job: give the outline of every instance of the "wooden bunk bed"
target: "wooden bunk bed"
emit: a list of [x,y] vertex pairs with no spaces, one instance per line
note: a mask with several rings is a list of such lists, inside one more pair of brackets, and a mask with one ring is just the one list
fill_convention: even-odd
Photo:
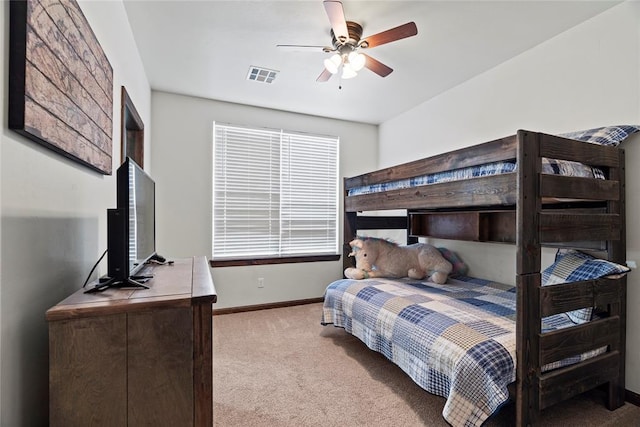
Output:
[[[626,259],[625,212],[624,149],[587,143],[542,133],[521,130],[515,135],[459,150],[349,178],[344,179],[344,267],[351,266],[349,242],[362,230],[407,229],[408,243],[416,242],[419,236],[470,241],[511,243],[516,245],[516,380],[513,384],[517,426],[535,425],[542,409],[598,386],[607,387],[607,407],[612,410],[624,404],[625,386],[625,343],[626,277],[596,279],[555,286],[541,286],[541,247],[548,246],[599,250],[604,258],[623,265]],[[518,164],[514,172],[449,182],[349,196],[353,189],[366,185],[383,184],[433,173],[496,162],[514,160]],[[593,305],[603,309],[603,316],[597,320],[551,333],[541,333],[541,318]],[[607,179],[562,176],[541,173],[543,158],[568,160],[599,167]],[[551,362],[591,350],[596,346],[606,346],[606,352],[570,366],[545,372],[541,368]],[[365,216],[364,212],[407,209],[407,216]]]

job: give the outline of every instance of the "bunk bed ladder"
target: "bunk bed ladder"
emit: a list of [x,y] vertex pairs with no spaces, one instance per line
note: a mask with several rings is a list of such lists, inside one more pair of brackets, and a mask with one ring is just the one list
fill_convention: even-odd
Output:
[[[541,175],[542,157],[567,156],[568,161],[574,155],[580,158],[599,158],[601,147],[586,146],[567,148],[548,135],[520,130],[517,135],[517,164],[518,198],[516,206],[516,247],[517,324],[516,339],[517,354],[516,407],[516,426],[535,425],[543,408],[592,388],[606,383],[607,391],[607,407],[612,410],[624,405],[625,396],[626,278],[579,282],[563,288],[541,288],[541,242],[556,242],[566,238],[572,233],[581,238],[606,240],[606,258],[622,265],[626,259],[625,214],[624,150],[607,151],[609,158],[601,160],[609,174],[607,182],[598,183],[595,194],[599,197],[605,195],[606,209],[600,213],[583,214],[543,211],[543,196],[563,197],[565,182],[572,184],[574,194],[581,194],[580,182]],[[569,288],[575,293],[572,299],[565,299],[564,303],[576,308],[584,307],[584,300],[607,309],[606,317],[577,327],[574,332],[567,330],[541,335],[541,317],[563,312],[561,301],[568,293]],[[585,342],[574,343],[573,351],[586,351],[596,346],[607,346],[607,351],[601,355],[569,367],[543,373],[540,368],[549,362],[573,355],[571,346],[556,353],[554,344],[578,338]],[[564,224],[572,220],[577,223],[575,230],[562,230]],[[616,189],[613,196],[607,188]]]

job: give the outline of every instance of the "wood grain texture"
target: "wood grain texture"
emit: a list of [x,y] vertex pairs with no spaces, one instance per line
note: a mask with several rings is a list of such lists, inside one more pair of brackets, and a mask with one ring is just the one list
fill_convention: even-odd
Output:
[[212,425],[213,420],[213,319],[212,306],[210,302],[202,302],[194,304],[193,311],[194,349],[193,356],[193,383],[194,405],[193,412],[194,422],[194,426],[207,426]]
[[75,0],[28,0],[10,2],[10,50],[9,127],[27,137],[104,174],[112,174],[112,164],[113,71],[99,43]]
[[539,400],[541,409],[546,408],[558,402],[565,400],[592,388],[605,383],[613,376],[615,376],[620,360],[620,355],[616,350],[587,360],[579,364],[572,365],[568,367],[555,370],[549,373],[542,375],[539,382],[540,388],[540,395]]
[[617,304],[622,298],[624,277],[620,278],[603,278],[595,280],[577,282],[546,286],[541,288],[540,295],[541,301],[541,315],[543,317],[587,307],[605,307],[611,304]]
[[55,427],[113,426],[126,424],[127,416],[127,401],[126,386],[127,382],[126,359],[126,315],[116,315],[76,320],[52,322],[49,325],[49,336],[50,426]]
[[516,139],[514,135],[504,138],[480,144],[407,163],[382,169],[358,176],[345,179],[345,189],[366,185],[381,183],[433,173],[505,160],[512,160],[516,158]]
[[[154,278],[148,282],[150,289],[143,290],[111,289],[103,293],[83,294],[83,288],[46,312],[50,330],[50,388],[52,425],[68,426],[103,425],[203,426],[212,424],[212,303],[216,297],[212,283],[206,259],[200,257],[189,260],[176,260],[174,265],[158,265],[144,272],[154,274]],[[199,292],[196,298],[192,293],[193,288]]]
[[591,200],[618,200],[619,194],[619,181],[607,181],[585,178],[562,176],[544,174],[540,178],[541,194],[543,197],[560,198],[569,198]]
[[542,212],[540,215],[540,224],[541,240],[545,242],[556,242],[589,240],[619,240],[621,233],[621,219],[619,215],[615,214],[591,214],[573,213],[567,210],[567,213],[548,213]]
[[[609,315],[617,315],[620,319],[619,340],[618,344],[611,347],[609,351],[617,351],[619,355],[619,362],[617,368],[617,375],[609,381],[608,386],[607,407],[612,410],[624,405],[625,394],[626,350],[626,318],[627,296],[627,281],[625,275],[622,279],[620,290],[621,294],[618,301],[609,305]],[[618,215],[620,219],[621,231],[619,239],[611,241],[607,249],[608,259],[621,264],[625,263],[626,257],[626,235],[625,231],[626,217],[626,211],[625,192],[626,188],[625,163],[625,150],[618,149],[619,167],[609,169],[609,179],[619,181],[619,199],[608,201],[607,208],[609,213]]]
[[462,181],[440,183],[411,188],[393,190],[382,193],[376,193],[345,197],[345,209],[350,212],[384,209],[433,209],[509,205],[515,205],[517,184],[514,172],[490,177],[480,177]]
[[127,359],[128,383],[128,426],[163,425],[169,426],[186,425],[193,425],[193,387],[194,373],[193,369],[194,339],[192,327],[192,308],[180,308],[159,309],[132,313],[128,316],[128,355]]
[[[194,259],[181,259],[175,261],[173,265],[157,265],[147,272],[155,276],[145,284],[150,288],[141,290],[112,288],[99,293],[85,294],[82,289],[71,295],[61,302],[48,310],[46,314],[47,320],[54,320],[72,317],[80,317],[95,316],[122,313],[135,308],[139,310],[172,306],[190,306],[192,297],[192,274]],[[215,294],[211,293],[209,298],[214,298]]]
[[[201,297],[205,298],[207,302],[213,303],[217,302],[217,298],[208,263],[205,257],[196,257],[193,262],[192,285],[191,293],[194,300],[197,300]],[[210,298],[213,294],[213,300]]]
[[548,363],[559,361],[565,358],[579,355],[587,351],[591,351],[604,346],[617,344],[619,339],[620,320],[617,316],[598,320],[568,328],[563,329],[550,332],[542,335],[540,341],[540,363],[544,365]]
[[576,161],[593,166],[604,167],[618,167],[620,164],[618,150],[611,150],[612,147],[572,140],[548,134],[540,134],[540,155],[547,158]]

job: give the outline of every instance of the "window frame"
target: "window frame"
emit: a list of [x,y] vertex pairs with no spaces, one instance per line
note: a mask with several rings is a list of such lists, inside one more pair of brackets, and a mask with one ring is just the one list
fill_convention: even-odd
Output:
[[[247,266],[256,265],[269,265],[274,264],[318,262],[331,261],[337,261],[341,259],[340,218],[340,177],[339,173],[340,151],[340,138],[335,136],[330,136],[278,129],[233,124],[213,121],[213,137],[212,150],[213,154],[212,171],[212,203],[215,203],[215,174],[216,169],[215,160],[216,148],[215,144],[216,132],[216,125],[235,127],[260,131],[269,131],[278,133],[282,135],[309,135],[313,137],[328,138],[335,139],[336,146],[335,161],[335,171],[336,175],[335,190],[335,202],[336,210],[335,214],[336,230],[336,253],[312,254],[298,254],[275,256],[265,255],[267,256],[246,256],[242,255],[221,259],[213,259],[214,232],[215,234],[214,217],[215,214],[213,206],[211,211],[212,217],[211,221],[212,225],[211,243],[212,247],[212,253],[209,263],[211,267]],[[281,136],[280,144],[284,144]]]
[[323,261],[338,261],[342,255],[337,254],[335,255],[320,255],[298,256],[288,256],[268,258],[242,259],[238,259],[218,260],[210,259],[209,263],[211,267],[226,267],[241,266],[266,265],[292,263],[325,262]]

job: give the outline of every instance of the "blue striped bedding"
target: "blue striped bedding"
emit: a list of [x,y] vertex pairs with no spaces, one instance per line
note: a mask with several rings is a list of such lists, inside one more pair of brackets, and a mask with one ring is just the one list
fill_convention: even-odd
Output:
[[[485,176],[514,172],[516,168],[515,160],[511,161],[491,163],[483,165],[425,175],[413,178],[349,189],[348,196],[353,196],[380,192],[446,182],[456,181]],[[615,125],[583,130],[561,134],[560,136],[570,139],[601,145],[616,146],[636,132],[640,131],[640,126],[632,125]],[[569,176],[605,179],[604,173],[599,169],[577,162],[542,158],[542,172],[546,174],[557,174]]]
[[[358,280],[342,279],[330,284],[326,290],[321,324],[341,327],[361,340],[371,349],[381,353],[407,373],[419,386],[429,392],[447,398],[442,414],[445,420],[454,426],[479,426],[510,398],[507,385],[515,381],[516,374],[515,307],[515,287],[485,280],[456,275],[441,286],[431,282],[406,279],[374,279]],[[543,332],[575,325],[564,313],[543,319]],[[546,365],[544,371],[574,363],[604,352],[603,348],[576,357]]]
[[[440,183],[464,180],[474,178],[508,173],[516,171],[516,162],[506,162],[497,162],[476,166],[447,171],[400,180],[358,187],[348,190],[348,196],[352,196],[375,193]],[[558,174],[572,176],[605,179],[604,173],[600,169],[591,167],[577,162],[563,161],[548,159],[543,159],[543,173],[550,174]]]

